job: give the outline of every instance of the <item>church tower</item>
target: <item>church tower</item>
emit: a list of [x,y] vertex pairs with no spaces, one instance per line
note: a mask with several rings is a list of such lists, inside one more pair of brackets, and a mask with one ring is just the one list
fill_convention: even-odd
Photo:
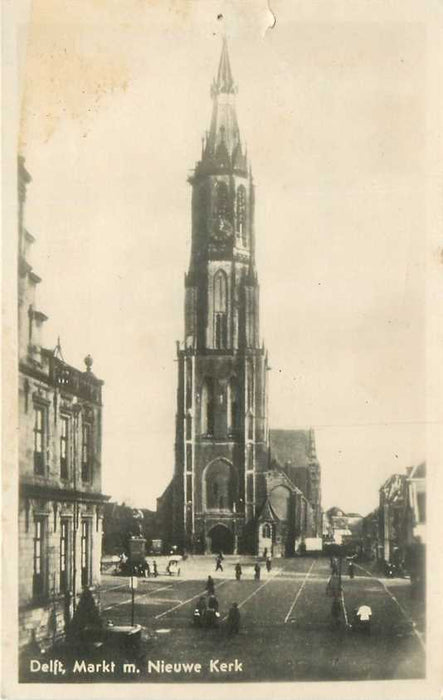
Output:
[[264,473],[268,467],[267,385],[267,356],[259,336],[259,287],[255,263],[254,186],[244,144],[241,139],[235,107],[236,88],[232,75],[226,40],[224,40],[217,74],[211,86],[212,112],[210,127],[203,140],[201,156],[189,181],[192,187],[192,240],[190,264],[185,279],[185,335],[183,343],[178,343],[178,380],[176,421],[175,470],[172,489],[174,541],[193,551],[253,552],[255,548],[255,517],[265,495]]

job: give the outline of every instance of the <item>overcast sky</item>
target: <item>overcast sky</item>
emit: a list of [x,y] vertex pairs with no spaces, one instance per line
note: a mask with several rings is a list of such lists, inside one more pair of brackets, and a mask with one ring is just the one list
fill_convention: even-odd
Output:
[[219,61],[221,28],[227,32],[233,73],[239,87],[237,102],[241,134],[247,146],[256,184],[257,265],[261,287],[262,332],[270,357],[270,419],[272,428],[315,427],[322,472],[323,504],[365,514],[377,505],[378,489],[385,478],[425,458],[424,296],[426,211],[424,189],[426,107],[426,28],[413,22],[373,22],[325,12],[320,23],[301,10],[307,3],[279,2],[276,27],[262,34],[270,17],[259,0],[248,14],[238,4],[83,0],[37,0],[26,52],[22,49],[23,83],[22,151],[33,180],[28,190],[27,227],[37,239],[33,254],[34,270],[44,278],[39,290],[39,308],[49,315],[44,342],[51,348],[60,334],[65,360],[80,367],[86,354],[94,356],[94,371],[104,382],[103,488],[106,494],[151,508],[172,476],[176,380],[175,341],[183,336],[184,275],[190,254],[190,187],[185,180],[200,154],[202,134],[209,126],[211,103],[208,90]]

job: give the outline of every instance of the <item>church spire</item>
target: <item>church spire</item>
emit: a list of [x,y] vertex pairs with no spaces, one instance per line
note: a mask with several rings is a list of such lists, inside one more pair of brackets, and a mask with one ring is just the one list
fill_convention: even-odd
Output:
[[233,78],[231,69],[226,36],[224,35],[221,55],[217,74],[217,78],[213,81],[211,89],[211,96],[213,97],[220,94],[235,94],[236,88]]
[[246,166],[246,161],[242,152],[241,142],[235,106],[235,95],[237,91],[231,68],[226,37],[224,37],[217,73],[211,85],[211,94],[213,105],[210,127],[203,150],[202,161],[206,166],[219,167],[225,170],[231,168],[244,170]]

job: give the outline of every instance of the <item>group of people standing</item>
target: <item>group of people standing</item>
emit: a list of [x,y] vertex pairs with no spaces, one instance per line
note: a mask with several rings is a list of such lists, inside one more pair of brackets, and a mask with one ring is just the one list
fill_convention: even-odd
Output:
[[143,577],[147,578],[152,576],[156,578],[158,575],[158,570],[157,563],[154,558],[151,562],[146,558],[137,563],[131,563],[124,551],[119,557],[114,569],[116,573]]
[[[222,563],[224,558],[221,552],[216,556],[216,563],[215,572],[219,571],[223,572],[223,567]],[[265,549],[264,554],[265,563],[266,569],[268,573],[272,570],[272,561],[271,557],[267,553],[267,549]],[[259,562],[257,561],[254,566],[254,580],[260,580],[261,572],[261,568]],[[235,576],[237,581],[240,581],[242,576],[242,569],[241,565],[238,561],[235,566]]]
[[[209,574],[205,588],[206,588],[207,600],[205,596],[201,596],[193,613],[193,620],[195,625],[199,627],[218,627],[220,618],[219,603],[215,593],[215,584],[213,578]],[[238,634],[240,627],[240,613],[238,605],[235,601],[230,608],[227,617],[227,628],[228,634]]]
[[[207,597],[201,596],[194,611],[193,615],[194,625],[201,627],[217,627],[220,618],[219,603],[215,593],[215,584],[211,575],[209,574],[205,585]],[[228,634],[238,634],[240,627],[240,612],[238,602],[233,602],[229,610],[227,617],[227,628]],[[220,551],[215,559],[215,572],[219,571],[223,572],[223,564],[224,556]],[[241,563],[237,562],[234,568],[236,581],[240,581],[243,573]],[[258,561],[254,564],[254,579],[258,581],[261,575],[261,567]],[[266,569],[269,573],[272,568],[272,561],[265,551],[264,556],[266,564]]]

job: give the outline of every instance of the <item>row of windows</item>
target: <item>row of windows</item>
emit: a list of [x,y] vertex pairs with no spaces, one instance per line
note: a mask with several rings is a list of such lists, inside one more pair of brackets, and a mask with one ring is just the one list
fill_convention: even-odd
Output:
[[[47,518],[43,516],[34,519],[33,552],[33,599],[40,599],[48,594],[48,582],[49,549],[47,541]],[[71,586],[73,574],[72,565],[72,520],[68,518],[62,518],[60,526],[58,588],[61,593],[67,592]],[[80,541],[80,551],[81,583],[83,587],[91,584],[91,521],[84,518],[81,522]],[[55,581],[50,581],[53,586]]]
[[[34,406],[34,472],[39,475],[45,475],[46,471],[46,461],[45,456],[47,449],[49,435],[48,434],[48,425],[46,408],[42,406]],[[61,478],[67,480],[69,477],[70,465],[70,459],[71,419],[66,416],[60,416],[59,449],[59,466]],[[81,480],[89,483],[92,479],[92,428],[90,424],[84,422],[82,425],[81,436]]]

